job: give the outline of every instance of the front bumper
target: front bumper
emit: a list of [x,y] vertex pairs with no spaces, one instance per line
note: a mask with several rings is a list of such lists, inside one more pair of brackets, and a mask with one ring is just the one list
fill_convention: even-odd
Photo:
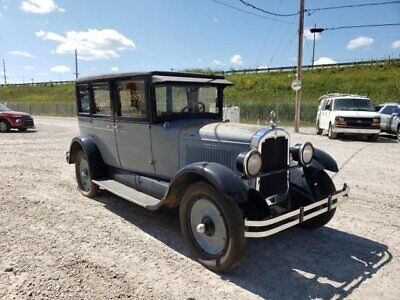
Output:
[[336,126],[332,128],[333,133],[352,134],[364,134],[368,135],[373,134],[379,134],[381,130],[380,131],[380,127],[374,128],[360,128],[342,127],[338,127]]
[[[270,219],[259,221],[245,220],[245,224],[246,228],[245,233],[245,237],[256,238],[266,237],[297,225],[329,211],[335,208],[340,204],[347,200],[349,195],[350,189],[345,183],[343,189],[328,197],[319,201],[284,214]],[[259,229],[263,227],[263,231]]]

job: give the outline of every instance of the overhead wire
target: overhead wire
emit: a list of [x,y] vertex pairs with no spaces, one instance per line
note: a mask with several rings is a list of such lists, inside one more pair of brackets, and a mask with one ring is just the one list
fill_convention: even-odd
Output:
[[[241,9],[237,7],[226,3],[218,0],[210,0],[220,5],[231,8],[232,9],[245,13],[251,15],[270,20],[274,20],[272,18],[258,14],[245,10]],[[286,21],[284,20],[278,20],[280,19],[274,21],[285,23],[296,24],[293,22]]]
[[243,0],[239,0],[242,4],[248,7],[250,7],[261,12],[274,16],[281,17],[288,17],[295,16],[299,14],[299,12],[287,14],[276,13],[274,12],[268,11],[264,9],[258,7],[248,2]]

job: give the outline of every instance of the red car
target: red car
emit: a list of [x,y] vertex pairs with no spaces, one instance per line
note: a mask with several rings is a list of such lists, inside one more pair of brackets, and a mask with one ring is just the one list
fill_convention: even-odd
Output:
[[33,119],[30,115],[26,113],[13,111],[5,105],[0,103],[0,132],[7,132],[11,130],[9,129],[17,129],[20,131],[25,131],[30,128],[34,128],[34,123]]

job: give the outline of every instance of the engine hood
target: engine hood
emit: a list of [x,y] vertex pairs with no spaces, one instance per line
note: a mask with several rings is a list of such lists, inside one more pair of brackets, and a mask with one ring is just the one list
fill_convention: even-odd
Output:
[[253,136],[256,132],[262,128],[261,126],[237,123],[215,122],[216,123],[202,124],[198,124],[185,128],[182,133],[184,139],[192,139],[209,141],[228,142],[236,142],[250,144]]
[[368,111],[338,111],[334,114],[340,117],[348,117],[365,118],[379,118],[380,116],[380,114],[376,112]]
[[24,116],[22,117],[31,116],[28,114],[23,112],[13,111],[0,111],[0,115],[12,117],[13,116]]

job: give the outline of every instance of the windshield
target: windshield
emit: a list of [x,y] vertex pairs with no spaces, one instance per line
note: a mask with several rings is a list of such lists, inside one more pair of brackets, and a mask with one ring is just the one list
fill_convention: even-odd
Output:
[[334,104],[333,110],[338,111],[374,111],[374,109],[370,100],[368,99],[359,99],[353,98],[355,99],[349,98],[345,98],[347,99],[335,99]]
[[5,105],[0,103],[0,111],[10,111],[12,110]]
[[218,88],[214,86],[179,85],[168,84],[166,85],[156,86],[157,117],[162,118],[168,117],[183,116],[204,115],[219,116],[218,93]]

